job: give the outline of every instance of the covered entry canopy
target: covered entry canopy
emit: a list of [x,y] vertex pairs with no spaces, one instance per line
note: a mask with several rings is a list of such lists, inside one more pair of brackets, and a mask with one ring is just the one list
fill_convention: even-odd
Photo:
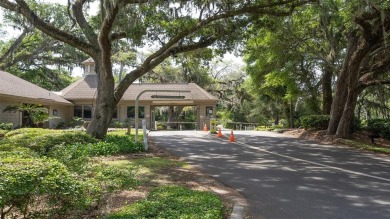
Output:
[[[197,110],[197,127],[203,127],[204,122],[208,125],[211,117],[215,117],[217,99],[206,91],[194,83],[133,83],[127,90],[120,101],[117,108],[117,112],[113,120],[121,122],[134,120],[134,115],[131,114],[135,105],[135,100],[140,93],[147,90],[148,92],[143,93],[139,98],[139,106],[143,107],[144,114],[143,116],[146,120],[148,130],[149,129],[153,128],[152,121],[152,115],[156,106],[196,106]],[[88,74],[76,82],[60,92],[61,96],[75,104],[74,116],[78,115],[82,115],[84,120],[88,120],[92,118],[85,118],[84,113],[84,109],[94,108],[93,107],[95,103],[97,84],[97,74]],[[89,113],[85,114],[91,117]],[[171,92],[163,92],[164,90]]]
[[211,95],[194,83],[183,84],[174,84],[135,84],[128,89],[134,93],[126,92],[129,96],[124,95],[123,99],[134,100],[134,95],[135,97],[136,114],[137,114],[138,106],[143,104],[146,108],[150,108],[148,114],[146,109],[145,112],[147,122],[150,122],[148,127],[152,130],[158,128],[153,125],[155,120],[154,116],[155,114],[155,106],[196,106],[197,110],[197,117],[196,126],[199,130],[202,124],[209,124],[210,117],[214,117],[217,99]]

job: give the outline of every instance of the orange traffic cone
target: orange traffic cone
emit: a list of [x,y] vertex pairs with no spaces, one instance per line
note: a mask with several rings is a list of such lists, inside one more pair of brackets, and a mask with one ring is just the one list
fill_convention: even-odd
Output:
[[219,128],[218,135],[217,136],[218,138],[222,137],[221,128]]
[[204,131],[207,132],[208,131],[206,123],[204,125]]
[[235,141],[234,137],[233,130],[231,130],[230,139],[229,138],[230,142],[234,142]]

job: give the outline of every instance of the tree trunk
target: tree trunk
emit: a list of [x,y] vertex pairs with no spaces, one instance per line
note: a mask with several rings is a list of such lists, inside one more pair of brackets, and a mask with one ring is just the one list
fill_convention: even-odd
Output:
[[[184,108],[183,106],[179,106],[175,107],[176,106],[169,106],[168,109],[168,122],[177,122],[178,120],[178,118]],[[171,127],[173,128],[177,128],[177,124],[172,124]]]
[[112,120],[112,118],[116,104],[114,96],[114,87],[115,83],[114,78],[111,74],[107,73],[107,70],[103,68],[101,56],[98,56],[98,58],[94,58],[96,66],[96,71],[98,75],[98,85],[96,101],[96,105],[94,108],[93,117],[87,129],[87,133],[99,139],[103,139],[106,135],[109,126]]
[[344,60],[343,67],[337,83],[335,100],[333,101],[331,114],[331,118],[328,129],[328,135],[332,135],[336,134],[337,137],[344,138],[350,137],[350,125],[354,117],[354,109],[355,109],[359,92],[358,86],[361,64],[370,51],[370,45],[368,39],[362,36],[357,36],[358,32],[355,31],[350,33],[348,38],[349,42],[348,52]]
[[322,114],[325,115],[329,115],[331,111],[332,101],[333,101],[332,92],[332,78],[333,74],[332,67],[327,64],[325,67],[324,72],[324,74],[322,80]]
[[327,131],[327,135],[333,135],[336,133],[339,122],[341,118],[344,107],[344,104],[346,100],[347,89],[346,82],[346,78],[347,76],[345,71],[343,68],[340,75],[336,85],[336,89],[335,96],[332,103],[330,115],[330,119]]
[[327,131],[327,135],[335,135],[344,109],[346,98],[348,93],[347,86],[350,70],[350,62],[354,53],[357,49],[358,40],[356,36],[356,30],[355,32],[350,33],[348,38],[349,40],[346,56],[345,56],[342,68],[338,76],[338,79],[336,83],[335,95],[332,102],[330,116],[330,120]]
[[339,123],[338,126],[336,133],[336,137],[344,138],[348,138],[350,137],[352,133],[351,131],[353,127],[351,127],[352,123],[354,119],[354,111],[357,101],[358,95],[359,93],[357,89],[355,89],[351,88],[348,92],[348,96],[345,104],[343,113]]

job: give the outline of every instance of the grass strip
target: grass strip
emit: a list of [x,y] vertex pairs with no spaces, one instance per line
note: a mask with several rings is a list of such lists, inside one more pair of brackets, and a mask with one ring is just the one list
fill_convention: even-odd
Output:
[[390,148],[386,147],[382,147],[374,145],[372,145],[349,139],[340,139],[339,141],[340,143],[348,145],[362,150],[370,151],[380,153],[390,154]]
[[161,186],[152,190],[148,195],[146,199],[137,202],[129,206],[124,207],[120,211],[107,216],[106,219],[136,219],[148,218],[193,219],[223,219],[223,205],[221,200],[215,194],[208,192],[192,190],[184,187],[176,186]]

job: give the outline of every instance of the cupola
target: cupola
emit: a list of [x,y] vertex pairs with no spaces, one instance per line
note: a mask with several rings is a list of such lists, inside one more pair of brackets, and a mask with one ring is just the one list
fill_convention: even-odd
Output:
[[88,58],[88,59],[82,62],[81,64],[83,65],[84,71],[84,76],[89,75],[94,75],[96,74],[95,69],[95,63],[93,59],[92,58]]

